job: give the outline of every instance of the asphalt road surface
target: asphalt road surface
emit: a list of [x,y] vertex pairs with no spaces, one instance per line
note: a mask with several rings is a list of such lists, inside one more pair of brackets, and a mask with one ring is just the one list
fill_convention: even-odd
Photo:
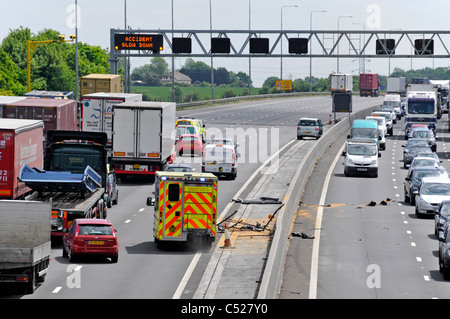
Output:
[[[52,244],[51,263],[45,280],[32,295],[21,295],[12,288],[0,291],[0,298],[47,299],[90,299],[94,298],[141,299],[169,299],[174,297],[197,251],[189,247],[175,247],[171,249],[159,250],[154,243],[152,235],[153,219],[153,208],[145,205],[146,197],[152,195],[155,186],[147,180],[131,179],[119,184],[119,203],[108,210],[108,217],[117,230],[120,247],[118,263],[114,264],[102,259],[92,259],[80,260],[75,264],[71,264],[62,254],[61,244],[56,241]],[[218,213],[222,212],[240,188],[244,185],[252,174],[271,154],[296,137],[296,125],[299,117],[320,117],[325,123],[330,119],[331,107],[331,97],[286,98],[277,100],[262,100],[188,110],[177,112],[177,116],[190,115],[202,119],[206,126],[209,140],[213,135],[236,134],[240,153],[237,179],[233,181],[223,180],[219,181],[219,194]],[[192,298],[209,258],[209,251],[204,251],[179,294],[182,298]],[[353,107],[355,111],[374,103],[374,98],[353,97]],[[196,171],[200,171],[200,157],[183,156],[176,161],[189,161]],[[339,198],[339,202],[343,202],[345,198]]]

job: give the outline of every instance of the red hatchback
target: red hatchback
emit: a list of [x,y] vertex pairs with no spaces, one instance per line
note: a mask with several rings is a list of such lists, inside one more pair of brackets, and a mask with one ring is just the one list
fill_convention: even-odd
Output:
[[63,237],[63,257],[69,257],[69,261],[73,262],[77,256],[101,256],[110,257],[112,262],[115,263],[118,261],[118,252],[119,246],[115,230],[109,220],[103,219],[74,219],[67,232]]
[[195,154],[202,155],[203,145],[201,138],[197,135],[193,134],[182,134],[176,145],[177,149],[177,153],[180,155],[183,155],[183,153],[191,154],[191,155]]

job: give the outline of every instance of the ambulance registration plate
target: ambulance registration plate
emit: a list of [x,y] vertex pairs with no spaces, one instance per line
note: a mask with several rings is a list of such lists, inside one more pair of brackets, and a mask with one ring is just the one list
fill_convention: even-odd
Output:
[[96,241],[95,240],[87,242],[91,245],[103,245],[104,243],[104,241]]

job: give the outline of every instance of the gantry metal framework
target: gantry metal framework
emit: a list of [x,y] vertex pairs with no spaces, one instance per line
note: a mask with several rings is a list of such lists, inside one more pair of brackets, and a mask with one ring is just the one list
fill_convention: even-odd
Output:
[[[295,57],[318,58],[450,58],[450,31],[426,31],[386,30],[283,30],[166,30],[153,29],[147,30],[132,30],[110,29],[111,38],[110,54],[111,60],[111,73],[117,73],[117,61],[120,56],[133,57],[157,56],[164,57],[198,57],[205,58],[209,57],[220,58],[228,57],[241,58],[272,58]],[[152,51],[146,50],[134,51],[114,50],[114,37],[115,33],[142,34],[162,34],[164,41],[164,50],[156,54]],[[293,54],[289,53],[286,45],[283,52],[283,45],[289,38],[306,38],[308,42],[308,53],[300,54]],[[191,38],[192,46],[192,53],[172,53],[172,41],[173,37]],[[211,53],[211,38],[230,38],[230,53]],[[250,42],[251,38],[269,38],[269,51],[263,54],[259,53],[250,53]],[[415,40],[423,40],[423,51],[418,50],[415,45]],[[395,44],[393,48],[386,48],[386,39],[393,39]],[[382,54],[376,54],[376,45],[378,39],[383,50]],[[427,50],[433,46],[434,54],[429,54]]]

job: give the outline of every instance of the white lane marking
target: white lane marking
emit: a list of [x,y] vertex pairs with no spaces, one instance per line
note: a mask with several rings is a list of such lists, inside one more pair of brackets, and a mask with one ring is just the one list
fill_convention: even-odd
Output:
[[196,266],[196,265],[202,254],[203,253],[200,252],[196,253],[188,268],[179,285],[172,299],[180,299],[181,295],[185,288]]
[[316,218],[315,232],[314,237],[312,256],[310,276],[310,280],[309,299],[317,299],[317,285],[319,252],[321,223],[322,223],[323,208],[325,201],[330,179],[333,172],[335,166],[341,155],[345,145],[343,145],[334,160],[329,170],[325,179],[324,184],[319,202],[319,206]]
[[[171,299],[179,299],[186,285],[189,280],[191,275],[197,264],[200,257],[201,257],[202,253],[197,253],[192,260],[187,270],[174,295]],[[240,195],[247,187],[262,169],[280,153],[286,148],[298,140],[293,139],[284,146],[273,155],[257,169],[247,181],[241,188],[234,196],[233,198],[239,198]],[[226,215],[231,207],[235,203],[231,201],[225,208],[217,220],[223,219]]]
[[56,294],[62,289],[61,285],[60,287],[56,287],[52,292],[52,294]]
[[123,223],[127,224],[131,222],[131,220],[127,220]]

